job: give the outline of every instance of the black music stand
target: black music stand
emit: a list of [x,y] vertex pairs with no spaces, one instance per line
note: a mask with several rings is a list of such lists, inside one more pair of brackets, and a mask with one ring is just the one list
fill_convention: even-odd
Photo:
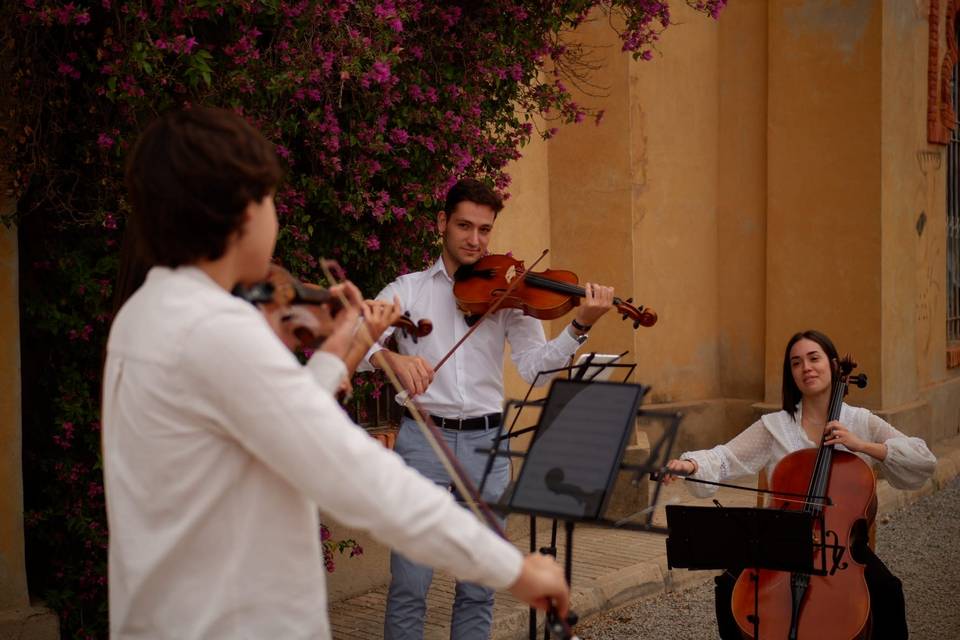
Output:
[[[564,520],[566,537],[564,568],[568,584],[572,578],[572,557],[574,522],[600,522],[620,468],[620,461],[632,433],[639,406],[649,387],[636,384],[582,380],[588,366],[597,367],[588,362],[581,365],[544,373],[555,373],[566,370],[568,374],[580,373],[573,379],[554,379],[546,398],[541,401],[507,402],[506,414],[511,406],[541,405],[542,411],[536,427],[504,434],[500,425],[495,441],[498,446],[486,452],[489,456],[481,490],[497,456],[522,457],[524,461],[517,479],[494,507],[503,513],[514,512],[529,514],[531,521],[530,551],[536,551],[536,516],[554,518],[551,547],[544,547],[541,552],[556,555],[557,520]],[[533,431],[534,438],[525,454],[498,448],[505,440]],[[530,639],[535,640],[537,631],[536,610],[530,609]],[[617,365],[605,362],[603,366],[623,367],[632,372],[634,365]],[[546,628],[545,637],[551,632]]]
[[[622,363],[617,361],[629,352],[624,351],[615,361],[602,358],[594,359],[591,354],[579,363],[565,367],[539,372],[521,400],[507,400],[503,413],[505,418],[514,410],[514,416],[505,435],[504,430],[505,419],[498,428],[494,448],[476,450],[489,455],[480,486],[481,493],[497,457],[526,458],[527,454],[503,448],[505,441],[529,433],[537,433],[541,428],[544,413],[536,426],[519,429],[515,428],[525,407],[545,407],[548,398],[531,400],[530,396],[542,377],[566,374],[567,379],[589,383],[608,370],[622,371],[624,384],[636,368],[635,364]],[[667,422],[662,434],[651,447],[649,457],[641,464],[624,464],[620,462],[626,442],[615,442],[617,464],[613,477],[614,482],[618,471],[634,472],[635,485],[643,475],[661,471],[669,460],[683,416],[676,412],[641,409],[636,410],[636,417],[663,420]],[[669,529],[653,524],[654,510],[660,495],[662,477],[660,475],[648,508],[617,521],[597,517],[589,522],[594,525],[667,535]],[[557,557],[558,521],[564,518],[566,533],[565,573],[569,584],[572,576],[572,545],[573,523],[584,518],[569,519],[558,514],[545,514],[553,518],[550,545],[539,548],[539,552]],[[537,552],[537,517],[539,513],[530,513],[530,552]],[[535,640],[537,633],[537,611],[531,607],[530,614],[529,639]],[[506,502],[513,492],[509,487],[501,504],[490,505],[495,509],[505,514],[512,510]],[[641,399],[649,391],[649,387],[641,386]],[[549,639],[550,629],[544,629],[544,638]],[[599,501],[604,504],[610,492],[608,487],[605,497]],[[636,517],[647,515],[643,521],[635,522]],[[550,482],[555,483],[557,479],[555,471]],[[593,495],[594,507],[598,497]]]
[[760,622],[758,611],[758,585],[756,570],[765,569],[811,574],[823,574],[814,568],[814,514],[801,510],[783,510],[756,508],[726,508],[668,505],[666,511],[669,533],[666,542],[668,568],[686,568],[692,570],[754,568],[754,613],[750,618],[753,624],[753,639],[759,640]]

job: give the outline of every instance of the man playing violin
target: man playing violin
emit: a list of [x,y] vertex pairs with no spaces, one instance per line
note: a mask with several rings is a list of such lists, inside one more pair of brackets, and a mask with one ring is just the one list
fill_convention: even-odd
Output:
[[[552,601],[560,615],[566,615],[569,595],[560,566],[541,555],[526,556],[485,527],[451,498],[352,423],[330,394],[346,370],[342,359],[320,350],[302,367],[254,307],[229,293],[235,286],[265,279],[279,228],[272,196],[282,175],[271,144],[236,113],[200,107],[163,116],[143,133],[130,157],[127,175],[134,230],[146,264],[153,265],[142,284],[117,313],[109,334],[104,375],[102,417],[103,462],[109,528],[109,611],[112,638],[330,638],[317,506],[347,525],[363,529],[411,557],[494,588],[509,588],[517,598],[543,609]],[[357,291],[333,332],[347,344],[345,326],[370,309],[358,309]]]
[[[369,365],[381,367],[380,357],[395,371],[406,390],[441,429],[447,442],[475,483],[479,482],[487,458],[475,449],[492,447],[504,400],[503,363],[506,342],[510,342],[512,359],[525,381],[533,382],[538,371],[563,367],[586,339],[588,330],[613,306],[613,288],[587,283],[585,299],[577,309],[575,319],[551,341],[546,341],[542,323],[516,309],[503,309],[489,315],[434,376],[433,365],[470,329],[458,308],[453,293],[454,273],[462,266],[474,264],[485,255],[497,215],[503,207],[501,198],[485,184],[475,179],[461,179],[449,190],[443,210],[438,214],[438,228],[442,242],[441,257],[428,269],[399,277],[376,296],[380,301],[398,298],[406,312],[433,320],[434,328],[429,340],[414,341],[398,336],[396,353],[377,344],[368,356]],[[391,579],[385,619],[385,640],[421,639],[423,635],[426,595],[432,580],[432,570],[399,550],[391,555]],[[460,640],[488,639],[492,622],[494,589],[466,581],[458,581],[453,609],[451,637]],[[408,413],[402,421],[395,448],[404,460],[440,486],[450,487],[450,478]],[[484,488],[484,499],[496,500],[509,484],[510,462],[501,456],[496,462]]]

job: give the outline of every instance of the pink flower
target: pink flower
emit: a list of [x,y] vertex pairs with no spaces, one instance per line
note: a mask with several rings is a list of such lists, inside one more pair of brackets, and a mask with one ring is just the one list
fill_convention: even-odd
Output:
[[367,249],[375,251],[380,249],[380,241],[376,235],[370,235],[365,242]]
[[71,65],[65,62],[60,62],[57,70],[60,75],[67,76],[73,79],[79,79],[81,75],[80,72]]
[[375,61],[368,75],[371,79],[379,84],[383,84],[389,81],[391,77],[391,71],[390,66],[388,63],[381,61]]
[[73,15],[76,10],[76,6],[72,2],[56,9],[57,20],[60,24],[65,25],[69,24]]
[[[105,132],[101,132],[98,137],[97,143],[99,147],[106,150],[112,148],[115,142],[113,138]],[[116,228],[115,226],[111,228]]]

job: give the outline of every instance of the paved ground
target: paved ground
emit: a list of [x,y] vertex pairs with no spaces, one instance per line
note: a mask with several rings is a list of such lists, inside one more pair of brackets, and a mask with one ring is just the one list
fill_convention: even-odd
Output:
[[[583,638],[614,639],[650,637],[667,638],[714,638],[712,584],[704,585],[712,573],[667,570],[662,536],[584,527],[577,527],[574,540],[573,605],[584,621],[577,629]],[[912,638],[960,638],[960,627],[953,626],[960,615],[960,492],[953,481],[960,470],[960,436],[933,447],[939,458],[937,473],[921,491],[897,492],[881,480],[878,490],[880,512],[877,552],[906,584]],[[331,623],[335,640],[375,640],[381,638],[386,588],[331,605]],[[448,640],[449,618],[453,592],[453,580],[438,574],[430,593],[424,640]],[[497,596],[493,640],[520,640],[527,637],[527,608],[503,592]],[[691,499],[680,483],[673,484],[660,503],[710,503]],[[755,502],[750,495],[721,489],[717,497],[726,506],[749,505]],[[632,614],[633,609],[617,607],[662,593],[660,598],[640,603],[641,607],[653,602],[656,608]],[[541,523],[538,544],[545,544],[550,531]],[[927,570],[925,566],[949,568],[949,575],[942,576]],[[651,627],[618,627],[648,621]],[[514,541],[522,549],[529,547],[527,538]],[[611,611],[603,620],[589,617]],[[907,508],[903,517],[890,515]],[[933,496],[928,500],[917,502],[923,496]],[[662,522],[662,507],[656,516]]]

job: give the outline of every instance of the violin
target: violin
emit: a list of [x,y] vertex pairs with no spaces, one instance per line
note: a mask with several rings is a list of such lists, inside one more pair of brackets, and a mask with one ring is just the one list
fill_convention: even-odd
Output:
[[[779,571],[746,569],[738,577],[731,600],[733,615],[745,638],[755,638],[760,627],[764,638],[795,638],[846,639],[870,637],[870,599],[864,576],[865,567],[851,554],[851,548],[864,541],[877,509],[875,477],[869,465],[853,453],[834,450],[834,445],[825,445],[825,433],[817,449],[802,449],[786,456],[774,467],[770,483],[773,495],[799,494],[806,496],[801,508],[814,516],[814,542],[827,552],[823,555],[819,548],[815,554],[827,562],[822,571],[812,574]],[[861,388],[866,386],[866,375],[849,376],[856,364],[848,357],[839,363],[835,361],[828,422],[838,420],[849,382]],[[771,508],[796,509],[797,501],[772,498]]]
[[[267,280],[249,285],[238,285],[233,289],[233,294],[255,305],[276,305],[285,309],[284,320],[292,320],[299,325],[294,331],[302,346],[313,347],[326,336],[313,333],[308,322],[296,322],[301,312],[297,306],[326,306],[333,317],[342,309],[342,300],[328,290],[320,286],[301,282],[281,266],[272,263]],[[414,322],[408,313],[396,320],[392,325],[415,341],[432,333],[432,321],[424,318]]]
[[[537,272],[526,272],[523,262],[506,255],[492,254],[482,258],[474,264],[461,266],[454,275],[454,293],[458,307],[467,317],[467,322],[470,326],[493,305],[497,304],[500,308],[511,308],[522,309],[523,313],[541,320],[550,320],[563,316],[580,303],[580,299],[586,296],[586,290],[578,285],[579,279],[576,273],[566,270],[548,269]],[[625,300],[615,297],[614,305],[625,321],[628,317],[633,320],[634,328],[654,326],[658,318],[654,310],[642,306],[634,307],[632,298]],[[522,282],[511,284],[518,277],[522,277]]]

